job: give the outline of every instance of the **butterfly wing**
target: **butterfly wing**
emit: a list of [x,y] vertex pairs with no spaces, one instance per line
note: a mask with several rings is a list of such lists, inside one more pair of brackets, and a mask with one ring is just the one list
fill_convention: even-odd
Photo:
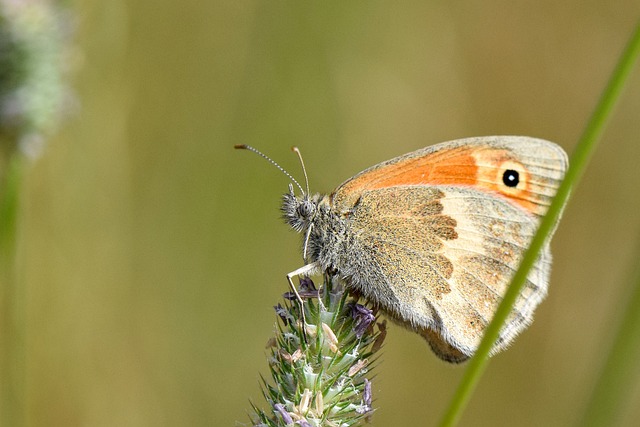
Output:
[[[353,286],[403,324],[413,328],[426,338],[438,356],[452,362],[461,362],[473,354],[525,251],[566,169],[566,154],[550,142],[516,137],[497,137],[488,141],[483,138],[443,144],[403,156],[370,168],[339,187],[333,195],[334,206],[348,217],[351,256],[344,260],[339,269],[343,275],[349,277]],[[534,309],[546,295],[551,257],[547,246],[540,255],[510,316],[502,330],[493,352],[501,350],[531,321]],[[516,186],[510,188],[502,182],[505,170],[517,170],[521,178]]]
[[[568,166],[567,154],[560,147],[551,142],[534,138],[518,136],[490,136],[460,139],[430,146],[376,165],[356,175],[337,188],[332,195],[332,203],[337,209],[347,210],[355,204],[359,196],[367,191],[405,185],[456,185],[469,187],[503,196],[535,215],[541,216],[545,213]],[[519,179],[517,187],[508,187],[503,184],[504,173],[509,170],[517,171]]]

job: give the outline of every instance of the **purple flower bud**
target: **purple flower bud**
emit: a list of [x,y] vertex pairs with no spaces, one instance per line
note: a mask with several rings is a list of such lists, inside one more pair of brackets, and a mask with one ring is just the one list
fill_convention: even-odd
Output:
[[358,338],[362,337],[369,327],[375,320],[375,316],[371,310],[364,306],[359,304],[353,304],[351,313],[353,318],[355,322],[354,329],[355,333]]
[[[300,283],[297,291],[302,299],[314,298],[319,297],[319,293],[313,281],[308,277],[300,277]],[[291,291],[284,293],[284,298],[290,300],[290,301],[297,300],[297,297],[295,293]]]
[[290,291],[283,293],[283,296],[286,300],[293,301],[297,300],[297,297],[294,292]]
[[286,425],[293,424],[293,420],[290,415],[286,410],[285,406],[280,403],[278,403],[274,405],[274,407],[275,411],[280,415],[283,421]]
[[282,320],[285,326],[289,325],[290,320],[289,319],[290,315],[289,312],[278,303],[278,305],[273,307],[275,310],[277,314]]
[[365,378],[364,383],[363,398],[362,405],[356,408],[356,412],[360,414],[365,414],[372,411],[371,402],[372,404],[371,382]]
[[299,288],[301,292],[312,292],[316,293],[317,292],[317,288],[316,288],[314,283],[311,278],[307,277],[303,277],[300,279],[300,283]]
[[364,381],[365,387],[364,385],[363,400],[366,406],[371,407],[372,399],[371,382],[367,379],[365,377]]

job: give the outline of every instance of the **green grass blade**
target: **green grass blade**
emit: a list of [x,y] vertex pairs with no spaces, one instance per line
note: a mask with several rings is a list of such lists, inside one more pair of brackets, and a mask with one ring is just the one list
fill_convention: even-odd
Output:
[[2,177],[2,182],[0,182],[0,255],[4,258],[11,257],[15,247],[15,239],[19,192],[21,184],[24,159],[20,153],[14,153],[7,163],[7,171]]
[[631,293],[622,296],[619,307],[626,307],[609,353],[593,391],[580,424],[582,426],[600,426],[619,425],[619,417],[628,403],[631,395],[631,389],[640,371],[637,362],[640,357],[640,264],[638,264],[633,278]]
[[556,223],[569,196],[570,191],[578,182],[584,171],[608,120],[612,114],[616,102],[619,98],[625,83],[640,53],[640,23],[638,23],[601,97],[571,158],[570,166],[546,215],[542,220],[539,228],[523,258],[522,262],[492,320],[488,327],[476,353],[469,363],[462,379],[439,426],[456,426],[482,374],[486,368],[489,353],[525,282],[526,278],[546,240]]
[[26,298],[25,289],[19,285],[16,279],[15,268],[17,220],[21,182],[24,160],[21,154],[15,153],[8,162],[7,171],[0,183],[0,318],[2,335],[1,340],[2,346],[0,352],[0,376],[2,380],[0,384],[0,425],[24,426],[25,373],[25,365],[26,353],[25,345],[26,329]]

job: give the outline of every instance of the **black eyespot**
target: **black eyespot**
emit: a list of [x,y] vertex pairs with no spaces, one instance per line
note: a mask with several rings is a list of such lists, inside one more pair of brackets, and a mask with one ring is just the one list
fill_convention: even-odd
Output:
[[515,187],[518,185],[519,181],[519,173],[515,170],[512,169],[508,169],[504,172],[503,177],[503,183],[508,187]]

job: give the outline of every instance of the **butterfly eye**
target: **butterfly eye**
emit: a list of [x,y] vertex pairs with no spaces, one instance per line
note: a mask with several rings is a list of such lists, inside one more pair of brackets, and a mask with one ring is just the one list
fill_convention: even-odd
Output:
[[519,173],[517,170],[512,169],[508,169],[504,171],[502,179],[503,183],[508,187],[517,187],[518,184],[520,180]]
[[297,212],[300,217],[305,219],[311,217],[315,210],[315,206],[311,201],[307,200],[303,200],[298,206],[297,208]]

